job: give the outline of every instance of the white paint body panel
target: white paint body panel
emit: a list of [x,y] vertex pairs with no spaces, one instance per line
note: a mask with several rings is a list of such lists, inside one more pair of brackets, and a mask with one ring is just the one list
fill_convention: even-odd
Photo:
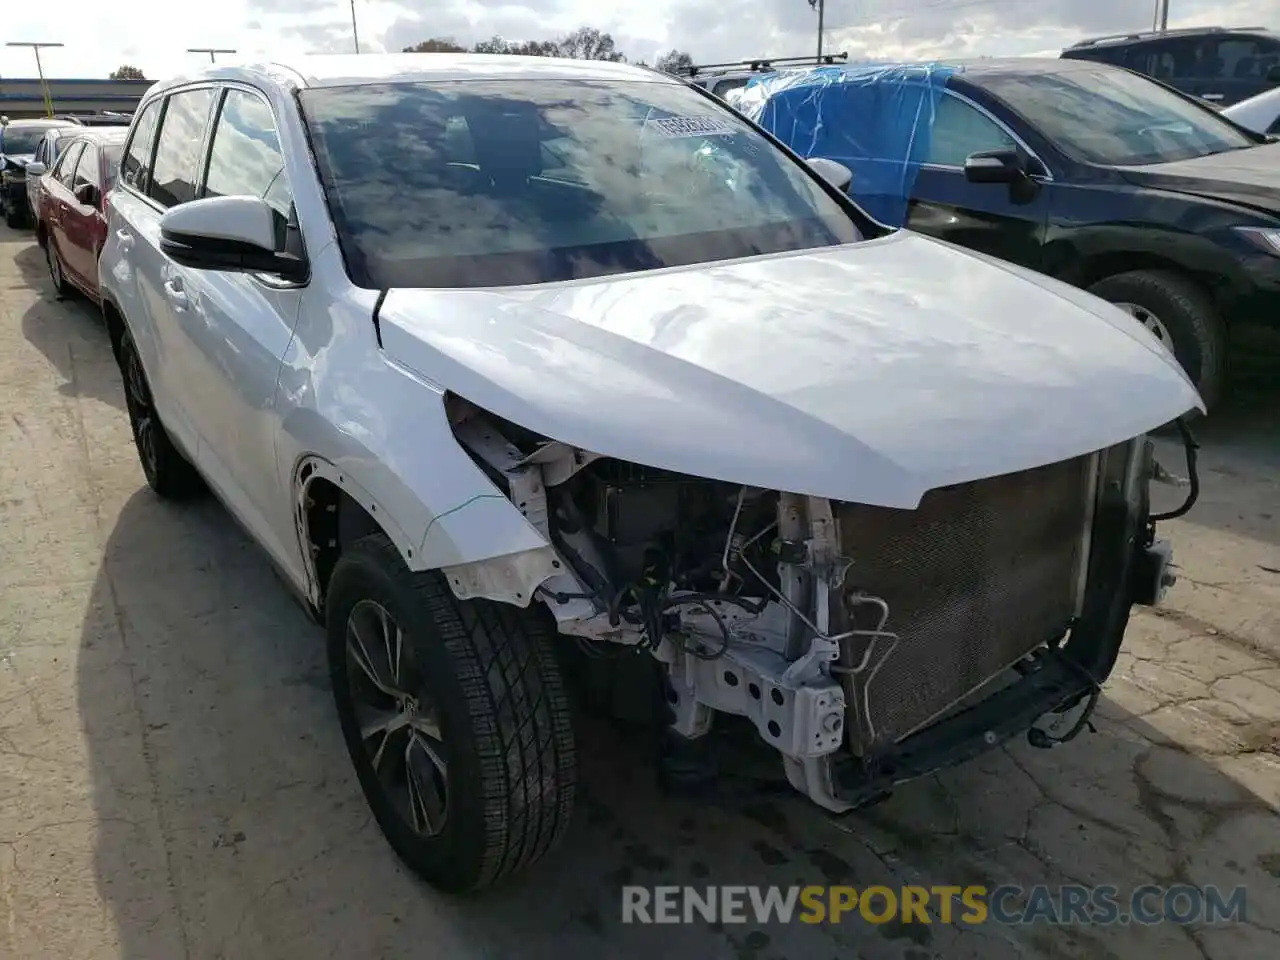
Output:
[[445,414],[445,390],[559,440],[636,462],[739,482],[869,502],[911,507],[930,486],[1004,472],[1093,450],[1143,432],[1199,404],[1187,379],[1125,314],[1084,293],[909,233],[842,248],[535,288],[391,291],[381,312],[382,348],[373,320],[378,293],[353,286],[345,271],[293,94],[307,84],[486,75],[620,77],[676,84],[675,79],[626,65],[421,55],[408,57],[308,58],[301,68],[220,66],[152,87],[141,106],[184,85],[233,85],[257,91],[272,105],[311,274],[306,286],[278,286],[251,275],[181,268],[159,252],[160,207],[122,183],[113,192],[99,282],[139,346],[161,419],[222,499],[300,590],[317,597],[296,519],[303,465],[346,490],[377,518],[413,570],[449,567],[541,549],[547,542],[457,444]]
[[912,509],[927,489],[1052,463],[1131,438],[1199,406],[1199,397],[1181,370],[1127,314],[1078,290],[906,231],[875,241],[813,251],[533,288],[454,291],[393,290],[381,310],[384,348],[391,357],[480,406],[544,435],[608,456],[700,476],[838,499]]
[[1266,133],[1280,116],[1280,88],[1274,88],[1225,108],[1221,111],[1224,116],[1236,123],[1258,133]]

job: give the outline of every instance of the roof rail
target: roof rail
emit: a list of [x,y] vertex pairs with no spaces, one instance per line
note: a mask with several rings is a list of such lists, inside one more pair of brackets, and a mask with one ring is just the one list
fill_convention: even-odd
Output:
[[1068,49],[1076,49],[1118,41],[1133,41],[1159,38],[1167,36],[1180,36],[1211,33],[1250,32],[1263,31],[1269,28],[1262,26],[1228,27],[1215,26],[1203,26],[1164,30],[1146,30],[1088,38],[1072,44]]
[[834,65],[837,61],[848,62],[848,52],[824,55],[820,58],[813,56],[787,57],[768,57],[724,63],[696,64],[680,69],[679,73],[692,78],[706,71],[729,70],[736,68],[749,70],[755,72],[771,72],[775,65],[798,66],[813,66]]

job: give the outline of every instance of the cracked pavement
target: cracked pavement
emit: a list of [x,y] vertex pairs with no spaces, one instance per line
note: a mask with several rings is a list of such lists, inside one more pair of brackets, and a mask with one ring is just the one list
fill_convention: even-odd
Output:
[[[178,508],[151,497],[140,474],[104,329],[87,303],[54,301],[41,254],[28,235],[0,229],[0,583],[0,956],[8,960],[235,958],[647,958],[657,955],[715,960],[1066,957],[1243,960],[1280,957],[1280,392],[1280,362],[1250,357],[1235,402],[1203,428],[1202,501],[1189,517],[1161,528],[1175,541],[1182,577],[1162,610],[1135,612],[1116,671],[1104,690],[1092,733],[1050,752],[1020,742],[906,787],[875,808],[837,820],[793,796],[757,798],[728,811],[661,799],[644,748],[612,728],[583,730],[580,810],[565,846],[535,870],[482,899],[446,899],[416,882],[397,864],[372,823],[347,763],[328,690],[321,640],[254,549],[213,500]],[[1065,884],[1246,884],[1248,922],[1206,926],[1018,927],[846,922],[836,926],[627,926],[620,923],[621,884]],[[1181,473],[1181,459],[1165,448],[1164,465]]]

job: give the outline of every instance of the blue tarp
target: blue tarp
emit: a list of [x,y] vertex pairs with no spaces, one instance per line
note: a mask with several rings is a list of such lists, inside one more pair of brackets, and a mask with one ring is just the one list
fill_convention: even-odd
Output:
[[937,104],[955,67],[919,63],[836,66],[774,73],[753,78],[736,98],[734,106],[805,158],[822,157],[840,162],[854,172],[849,194],[872,216],[889,226],[900,227],[906,219],[907,206],[920,166],[920,158],[926,156]]

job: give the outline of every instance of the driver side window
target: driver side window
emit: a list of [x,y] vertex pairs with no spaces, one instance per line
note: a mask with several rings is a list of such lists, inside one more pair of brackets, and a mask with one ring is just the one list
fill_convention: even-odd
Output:
[[977,152],[1016,148],[1016,142],[999,124],[973,106],[953,95],[945,94],[936,104],[929,145],[922,162],[937,165],[962,167],[967,157]]

